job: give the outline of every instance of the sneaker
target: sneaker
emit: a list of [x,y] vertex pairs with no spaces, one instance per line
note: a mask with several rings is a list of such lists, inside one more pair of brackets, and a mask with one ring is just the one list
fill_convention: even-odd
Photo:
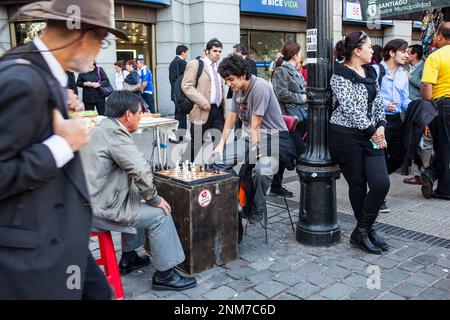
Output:
[[150,264],[150,260],[149,256],[139,257],[141,256],[136,255],[134,259],[130,261],[125,259],[121,258],[119,265],[120,274],[124,275],[141,268],[146,266]]
[[386,204],[386,202],[383,202],[382,206],[380,208],[379,213],[389,213],[390,211],[389,207]]
[[283,196],[283,195],[287,197],[287,198],[291,198],[293,197],[293,193],[285,188],[286,187],[281,187],[279,188],[272,188],[270,189],[270,193],[271,193],[278,196]]

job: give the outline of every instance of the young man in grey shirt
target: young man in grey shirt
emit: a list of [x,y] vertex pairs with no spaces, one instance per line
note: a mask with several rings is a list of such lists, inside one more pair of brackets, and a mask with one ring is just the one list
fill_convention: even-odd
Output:
[[[249,197],[246,190],[246,204],[241,213],[241,217],[248,218],[252,223],[261,221],[266,207],[266,196],[274,174],[278,173],[278,167],[280,163],[290,170],[294,169],[296,156],[295,147],[282,116],[277,99],[269,83],[264,79],[251,76],[248,64],[238,56],[231,56],[224,59],[220,65],[218,71],[234,93],[231,111],[225,122],[224,130],[218,145],[213,151],[210,160],[214,163],[215,167],[227,172],[232,172],[235,165],[243,163],[240,173],[241,179],[251,175],[251,193]],[[228,138],[238,118],[243,122],[241,139],[227,145]],[[242,223],[239,230],[242,231]]]

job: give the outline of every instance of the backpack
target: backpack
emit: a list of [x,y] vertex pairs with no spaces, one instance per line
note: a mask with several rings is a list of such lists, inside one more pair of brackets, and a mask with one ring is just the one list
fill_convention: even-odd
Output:
[[382,81],[383,79],[386,74],[386,70],[384,66],[380,63],[375,65],[379,68],[375,68],[375,69],[377,72],[378,78],[377,78],[380,88],[381,88]]
[[[192,111],[194,104],[192,101],[187,98],[182,89],[182,84],[183,76],[180,76],[176,81],[174,87],[174,101],[176,108],[176,110],[182,113],[188,114]],[[204,64],[202,60],[201,59],[197,59],[199,63],[199,64],[196,76],[195,84],[195,88],[197,88],[198,82],[204,68]]]

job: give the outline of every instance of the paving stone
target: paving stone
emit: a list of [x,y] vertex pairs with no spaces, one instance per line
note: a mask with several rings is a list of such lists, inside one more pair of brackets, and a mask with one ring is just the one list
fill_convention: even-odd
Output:
[[339,264],[336,265],[343,267],[347,269],[354,270],[365,270],[369,264],[368,262],[353,258],[349,258],[337,263]]
[[288,288],[288,286],[280,283],[279,282],[269,281],[270,282],[266,282],[262,283],[255,287],[255,290],[269,298],[271,298],[278,294],[279,294]]
[[218,288],[204,295],[205,298],[209,300],[227,300],[233,298],[237,293],[236,291],[226,286],[225,286]]
[[180,292],[178,292],[175,294],[170,296],[166,299],[164,300],[176,300],[174,301],[183,300],[191,300],[191,298],[184,294]]
[[294,296],[287,293],[283,293],[281,294],[276,296],[271,299],[275,300],[299,300],[298,298]]
[[269,267],[269,270],[275,272],[281,272],[286,270],[290,268],[290,266],[288,264],[284,263],[275,263]]
[[297,297],[301,299],[305,299],[320,291],[321,289],[320,287],[313,285],[303,282],[305,283],[300,283],[290,288],[287,292],[288,293]]
[[[157,296],[149,292],[147,292],[133,297],[128,300],[131,300],[157,300],[158,298]],[[127,297],[125,297],[127,301]]]
[[264,296],[252,290],[248,291],[247,291],[239,293],[237,297],[232,298],[232,300],[266,300],[268,299]]
[[443,290],[438,288],[430,287],[421,292],[418,296],[418,298],[426,300],[446,300],[450,299],[450,296],[448,290],[446,291]]
[[210,288],[205,286],[206,285],[198,284],[197,287],[183,291],[183,293],[193,299],[197,299],[201,298],[201,296],[212,290]]
[[320,294],[321,295],[325,297],[330,299],[335,300],[348,296],[350,293],[354,291],[354,288],[353,288],[342,283],[337,283],[322,291]]
[[262,261],[257,261],[250,264],[247,266],[257,271],[260,271],[269,269],[270,266],[274,264],[274,262],[272,261],[264,260],[260,260]]
[[216,275],[205,281],[205,285],[209,286],[210,288],[215,289],[225,285],[230,282],[233,280],[231,279],[227,273],[223,272]]
[[227,272],[227,274],[231,277],[235,279],[243,279],[248,276],[257,272],[253,269],[245,266],[241,268]]
[[432,286],[450,292],[450,279],[445,278],[447,279],[442,279],[440,280]]
[[309,297],[305,300],[315,301],[328,300],[331,300],[327,298],[320,295],[313,295]]
[[257,284],[262,282],[265,281],[271,280],[274,275],[274,273],[270,271],[266,270],[267,271],[260,271],[246,277],[246,279],[251,281]]
[[446,259],[439,259],[439,260],[435,262],[435,264],[444,268],[450,269],[450,260]]
[[244,291],[250,288],[255,286],[256,284],[251,281],[247,280],[234,280],[226,285],[239,292],[240,292]]
[[318,276],[314,276],[306,277],[306,279],[309,283],[313,284],[322,288],[325,288],[335,283],[336,283],[337,279],[326,275],[322,275]]
[[352,273],[350,270],[337,266],[333,267],[331,267],[324,270],[323,273],[331,276],[337,279],[343,280],[341,279],[343,279]]
[[248,266],[248,261],[241,259],[237,259],[225,265],[226,268],[230,270],[234,270],[239,269],[243,267]]
[[391,292],[388,293],[380,298],[380,300],[406,300],[405,298],[393,293],[389,293]]
[[353,274],[343,280],[342,282],[345,284],[350,286],[354,288],[362,288],[367,286],[367,277],[357,274]]
[[392,282],[398,283],[402,280],[408,277],[411,274],[406,271],[400,269],[394,268],[396,269],[392,269],[381,274],[381,278]]
[[403,283],[391,289],[391,293],[392,292],[406,298],[410,298],[417,295],[419,293],[422,288],[412,284],[408,283]]
[[336,266],[341,262],[344,260],[339,258],[328,257],[324,256],[319,258],[314,261],[316,263],[318,263],[325,266],[332,267]]
[[379,292],[374,290],[370,290],[366,288],[362,288],[362,287],[351,293],[349,297],[353,299],[360,300],[372,300],[377,297],[380,293]]
[[313,262],[309,263],[308,263],[294,270],[294,272],[305,275],[306,276],[310,276],[315,274],[317,275],[327,267],[322,266],[317,263]]
[[306,276],[302,274],[288,270],[284,272],[273,277],[273,280],[292,286],[298,283],[307,281],[306,280]]
[[373,265],[377,265],[378,266],[382,269],[384,270],[391,269],[398,265],[398,262],[388,258],[381,258],[374,261],[373,260]]
[[421,264],[413,261],[407,261],[398,265],[398,268],[411,272],[415,273],[424,268],[425,267]]
[[405,280],[405,282],[424,288],[428,286],[431,286],[433,282],[434,282],[438,279],[436,276],[422,272],[421,272],[414,274]]
[[[425,272],[439,277],[443,277],[447,275],[449,275],[448,269],[442,267],[440,266],[434,265],[429,267],[428,267],[423,271]],[[447,270],[447,272],[444,271]]]
[[423,265],[427,266],[432,264],[439,260],[439,257],[433,255],[425,254],[421,254],[423,255],[419,255],[413,258],[412,260]]

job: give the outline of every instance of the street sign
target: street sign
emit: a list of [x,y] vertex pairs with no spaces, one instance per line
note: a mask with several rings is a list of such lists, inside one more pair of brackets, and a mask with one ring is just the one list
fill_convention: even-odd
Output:
[[437,8],[450,7],[450,0],[377,0],[360,0],[363,18],[364,20],[371,21],[375,19],[379,19],[405,15],[411,13],[420,12]]
[[307,30],[306,31],[306,52],[317,52],[317,29],[309,29]]

